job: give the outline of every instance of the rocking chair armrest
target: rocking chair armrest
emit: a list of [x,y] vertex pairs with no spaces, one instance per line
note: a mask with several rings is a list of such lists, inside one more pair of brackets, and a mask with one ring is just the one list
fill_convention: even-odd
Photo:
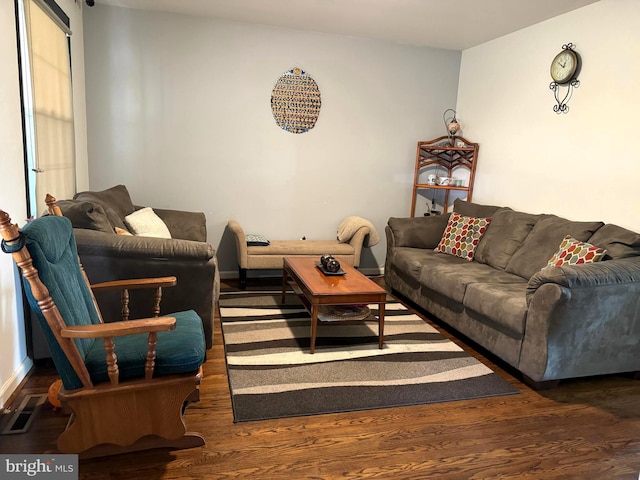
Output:
[[120,321],[117,322],[63,327],[60,332],[62,337],[67,338],[95,338],[116,337],[144,333],[148,333],[174,330],[176,327],[176,317],[159,317],[154,318]]
[[169,277],[145,278],[119,280],[97,283],[90,286],[94,292],[119,290],[128,289],[159,288],[176,286],[177,280],[175,276],[167,276]]

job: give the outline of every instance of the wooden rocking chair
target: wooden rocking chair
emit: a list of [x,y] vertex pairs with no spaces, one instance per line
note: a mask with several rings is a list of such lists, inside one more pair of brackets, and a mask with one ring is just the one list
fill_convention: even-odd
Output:
[[[78,453],[82,459],[162,447],[174,449],[202,446],[205,442],[201,435],[187,431],[183,412],[188,403],[198,400],[205,352],[205,342],[201,318],[193,311],[178,312],[168,317],[159,317],[161,288],[176,285],[175,277],[116,281],[90,286],[79,262],[71,221],[64,217],[51,215],[38,218],[21,229],[12,224],[8,214],[0,209],[0,231],[3,251],[12,255],[23,275],[25,291],[31,307],[41,323],[58,373],[64,383],[57,397],[73,414],[65,430],[57,439],[57,448],[62,453]],[[104,323],[91,289],[122,290],[123,312],[127,318],[128,288],[156,288],[153,318]]]

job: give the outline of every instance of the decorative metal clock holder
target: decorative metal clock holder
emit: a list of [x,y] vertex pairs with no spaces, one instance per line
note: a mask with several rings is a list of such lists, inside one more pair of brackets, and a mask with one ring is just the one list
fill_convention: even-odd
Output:
[[[578,87],[581,84],[577,77],[580,72],[581,63],[581,59],[579,55],[574,49],[575,45],[571,43],[562,45],[562,50],[554,59],[551,66],[551,75],[554,80],[550,83],[549,87],[553,92],[556,103],[553,107],[553,111],[558,114],[563,113],[568,113],[569,107],[567,104],[573,93],[573,89]],[[566,59],[568,57],[572,58],[575,63],[571,71],[566,79],[558,79],[557,75],[563,76],[563,72],[554,71],[554,65],[559,66],[564,70]],[[561,91],[563,90],[567,87],[563,97]]]

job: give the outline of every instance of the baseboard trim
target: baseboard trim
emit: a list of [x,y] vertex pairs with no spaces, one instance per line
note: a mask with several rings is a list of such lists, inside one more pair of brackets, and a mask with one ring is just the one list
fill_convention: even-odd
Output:
[[4,383],[0,389],[0,404],[2,405],[2,409],[5,409],[13,398],[14,394],[33,366],[33,360],[26,356],[23,361],[13,373],[8,380]]

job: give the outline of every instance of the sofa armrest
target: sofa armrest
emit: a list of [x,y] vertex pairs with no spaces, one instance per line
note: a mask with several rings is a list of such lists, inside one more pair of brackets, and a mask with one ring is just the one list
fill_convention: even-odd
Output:
[[207,260],[215,257],[215,249],[209,243],[177,239],[167,239],[151,237],[120,235],[84,229],[74,229],[78,251],[81,256],[84,254],[130,258],[165,258]]
[[530,279],[527,294],[528,308],[526,324],[518,368],[531,379],[537,382],[548,380],[624,372],[640,371],[640,358],[637,354],[637,346],[640,342],[640,256],[577,266],[554,267],[540,271]]
[[435,248],[440,241],[444,232],[449,219],[449,214],[422,217],[400,218],[389,218],[386,230],[388,245],[389,247],[389,238],[391,237],[393,247],[409,247],[431,249]]
[[163,221],[167,226],[173,239],[178,239],[189,240],[199,242],[205,242],[207,238],[206,219],[204,212],[195,212],[175,210],[153,208],[153,210]]
[[548,283],[557,284],[566,288],[585,288],[609,285],[620,285],[632,283],[640,283],[640,256],[621,259],[604,261],[580,265],[568,265],[557,267],[544,268],[532,276],[528,283],[527,290],[527,304],[531,301],[532,297],[541,286]]

